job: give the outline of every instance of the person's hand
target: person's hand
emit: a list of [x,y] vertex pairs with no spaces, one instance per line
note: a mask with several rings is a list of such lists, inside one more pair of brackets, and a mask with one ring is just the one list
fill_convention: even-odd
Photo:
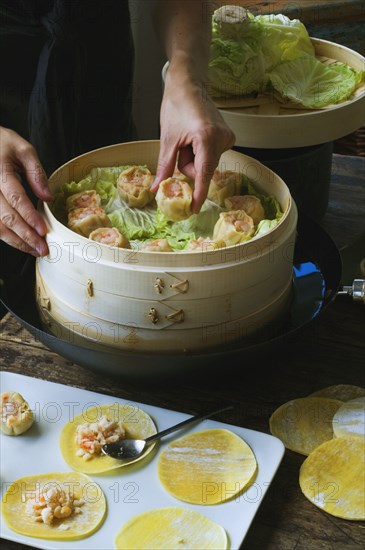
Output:
[[45,223],[27,196],[19,177],[21,173],[26,179],[30,187],[37,197],[43,200],[48,201],[52,199],[52,194],[48,188],[47,177],[43,169],[33,146],[12,130],[0,126],[0,239],[4,241],[11,246],[35,256],[43,256],[48,254],[48,248],[44,239],[47,229]]
[[226,124],[218,110],[208,97],[202,85],[189,81],[183,85],[167,73],[160,115],[160,150],[156,178],[151,189],[153,192],[157,191],[159,183],[173,174],[178,159],[178,168],[181,172],[195,181],[192,208],[195,213],[199,212],[208,192],[209,184],[214,172],[218,165],[221,154],[233,146],[236,137]]

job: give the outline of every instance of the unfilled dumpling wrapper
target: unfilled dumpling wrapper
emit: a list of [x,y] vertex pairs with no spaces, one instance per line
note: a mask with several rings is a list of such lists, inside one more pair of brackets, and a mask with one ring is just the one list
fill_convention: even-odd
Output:
[[235,210],[242,210],[246,212],[253,220],[254,224],[256,225],[265,218],[265,212],[262,204],[259,198],[253,195],[238,195],[225,199],[224,203],[226,208],[230,211]]
[[191,209],[192,197],[192,188],[189,183],[179,178],[172,177],[160,182],[156,197],[156,201],[159,208],[164,215],[171,221],[178,221],[186,219],[190,217],[192,213]]
[[198,511],[174,507],[150,510],[132,518],[125,523],[115,539],[116,550],[129,550],[133,549],[144,550],[170,550],[179,548],[187,550],[225,550],[228,546],[227,536],[223,527],[206,517]]
[[334,415],[332,423],[335,437],[351,435],[365,438],[365,397],[360,397],[344,403],[343,403]]
[[[93,533],[102,525],[106,512],[106,500],[101,488],[91,478],[76,472],[53,472],[23,477],[13,482],[7,490],[2,501],[2,514],[9,528],[22,535],[44,539],[68,541],[85,538]],[[63,509],[59,499],[60,495],[68,500],[67,509]],[[57,510],[52,507],[52,503],[62,507]],[[36,520],[38,509],[40,522]]]
[[270,429],[271,433],[282,441],[286,448],[304,455],[308,455],[317,447],[326,441],[332,439],[334,435],[332,427],[332,420],[335,414],[342,404],[339,400],[321,397],[307,397],[292,400],[282,405],[276,409],[270,418]]
[[[150,416],[145,412],[136,406],[125,404],[123,405],[115,403],[110,405],[105,405],[89,408],[81,414],[75,417],[63,427],[60,437],[60,446],[63,457],[67,464],[74,470],[88,474],[97,474],[125,466],[146,457],[154,448],[154,444],[149,445],[141,457],[127,463],[112,458],[101,453],[95,453],[89,460],[85,460],[83,453],[87,447],[84,440],[82,448],[78,442],[78,426],[81,426],[84,430],[98,431],[100,421],[104,423],[105,417],[110,421],[114,421],[121,424],[126,437],[134,439],[144,439],[156,432],[156,428]],[[93,436],[90,436],[90,446],[93,446]]]
[[78,208],[86,208],[90,207],[92,208],[101,206],[101,197],[97,194],[95,190],[88,190],[78,193],[74,194],[68,197],[66,201],[66,207],[67,211],[69,211]]
[[253,219],[242,210],[233,210],[235,211],[223,212],[220,213],[219,218],[214,227],[213,234],[213,240],[217,242],[224,242],[226,246],[229,246],[245,242],[251,239],[255,231]]
[[139,166],[132,166],[121,172],[117,181],[117,187],[119,195],[130,207],[142,208],[154,200],[155,196],[150,190],[152,184],[155,178],[147,168]]
[[91,232],[100,227],[111,227],[111,222],[102,207],[90,207],[88,208],[79,208],[71,210],[68,215],[68,227],[77,233],[88,238]]
[[207,505],[222,503],[233,498],[244,491],[254,479],[257,469],[257,462],[253,452],[246,442],[232,432],[224,429],[212,429],[193,433],[170,443],[160,456],[158,464],[158,474],[163,487],[173,496],[178,499],[192,504]]
[[349,520],[365,520],[365,441],[361,438],[349,436],[332,439],[317,447],[306,459],[301,466],[299,477],[299,484],[304,495],[317,507],[334,516]]
[[359,386],[348,384],[339,384],[322,388],[310,394],[310,396],[327,397],[340,400],[345,402],[356,398],[365,396],[365,389]]
[[116,227],[103,227],[95,230],[90,233],[89,238],[94,241],[109,246],[131,249],[130,241],[123,235],[120,232]]
[[217,169],[214,173],[209,186],[207,198],[223,207],[226,199],[235,195],[239,195],[242,188],[242,174],[228,170],[222,172]]
[[145,252],[173,252],[173,250],[170,245],[167,239],[156,239],[142,244],[141,250]]
[[1,392],[0,413],[0,430],[7,435],[19,435],[27,431],[32,426],[34,419],[34,417],[29,405],[25,400],[22,395],[14,391]]

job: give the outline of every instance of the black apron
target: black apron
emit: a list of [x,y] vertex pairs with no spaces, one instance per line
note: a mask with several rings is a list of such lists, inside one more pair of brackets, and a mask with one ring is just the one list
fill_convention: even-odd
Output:
[[0,0],[0,40],[2,63],[0,105],[0,124],[16,131],[35,146],[43,166],[48,174],[65,162],[82,153],[98,147],[135,139],[135,132],[131,114],[134,53],[128,5],[128,0]]

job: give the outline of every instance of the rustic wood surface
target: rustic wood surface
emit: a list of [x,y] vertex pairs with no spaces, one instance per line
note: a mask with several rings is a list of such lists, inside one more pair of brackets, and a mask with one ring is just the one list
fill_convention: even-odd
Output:
[[[346,296],[338,296],[315,320],[272,352],[260,366],[242,357],[236,365],[227,366],[221,371],[171,380],[158,378],[154,381],[118,379],[88,370],[72,363],[46,348],[19,325],[9,313],[4,317],[1,327],[1,369],[30,376],[188,413],[202,412],[224,402],[234,405],[234,410],[219,414],[220,421],[269,433],[269,417],[278,406],[291,399],[304,396],[320,388],[334,384],[353,384],[364,386],[365,343],[364,334],[365,307]],[[352,550],[363,548],[365,523],[342,520],[329,515],[312,505],[301,493],[298,482],[299,469],[305,457],[287,450],[277,473],[240,550],[329,550],[335,548]],[[356,243],[355,256],[359,259],[364,248],[359,244],[364,230],[364,174],[365,160],[334,155],[330,205],[323,224],[345,254]],[[27,546],[2,540],[0,548],[6,550],[23,550]]]

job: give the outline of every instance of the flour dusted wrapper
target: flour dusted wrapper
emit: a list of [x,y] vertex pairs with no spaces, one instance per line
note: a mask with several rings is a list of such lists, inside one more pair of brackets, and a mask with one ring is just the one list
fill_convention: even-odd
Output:
[[333,418],[333,429],[335,437],[338,437],[350,435],[365,438],[365,397],[360,397],[347,402],[346,402],[339,408]]
[[309,455],[313,450],[324,442],[333,438],[333,434],[332,421],[333,417],[342,404],[342,401],[321,397],[306,397],[292,400],[280,406],[272,415],[270,419],[270,430],[272,434],[280,439],[284,444],[286,448],[304,455]]
[[358,437],[348,436],[333,439],[324,443],[315,449],[306,459],[303,463],[300,470],[299,481],[302,492],[315,506],[334,516],[350,520],[365,520],[365,496],[364,492],[365,482],[365,443],[363,439]]
[[315,396],[320,397],[326,397],[340,400],[345,402],[356,398],[365,396],[365,389],[359,386],[347,384],[337,384],[339,385],[334,385],[323,388],[310,394],[310,398]]
[[[95,532],[102,525],[106,512],[106,500],[101,488],[91,478],[76,472],[54,472],[23,477],[13,482],[8,488],[2,499],[2,515],[11,530],[22,535],[44,539],[68,541],[85,538]],[[76,499],[83,500],[80,514],[74,514],[62,520],[56,520],[50,525],[43,522],[38,522],[27,510],[27,501],[38,489],[41,495],[45,495],[52,488],[65,490],[66,494],[70,492]]]
[[163,487],[173,496],[178,499],[192,504],[209,505],[221,503],[231,499],[248,487],[253,480],[257,470],[257,464],[255,456],[250,447],[242,439],[232,432],[222,429],[211,429],[192,433],[171,443],[160,455],[158,466],[158,474]]
[[227,536],[223,527],[204,516],[200,512],[176,507],[170,507],[147,511],[127,521],[115,538],[115,547],[119,550],[129,550],[133,549],[144,550],[169,550],[178,548],[195,550],[225,550],[228,546]]

